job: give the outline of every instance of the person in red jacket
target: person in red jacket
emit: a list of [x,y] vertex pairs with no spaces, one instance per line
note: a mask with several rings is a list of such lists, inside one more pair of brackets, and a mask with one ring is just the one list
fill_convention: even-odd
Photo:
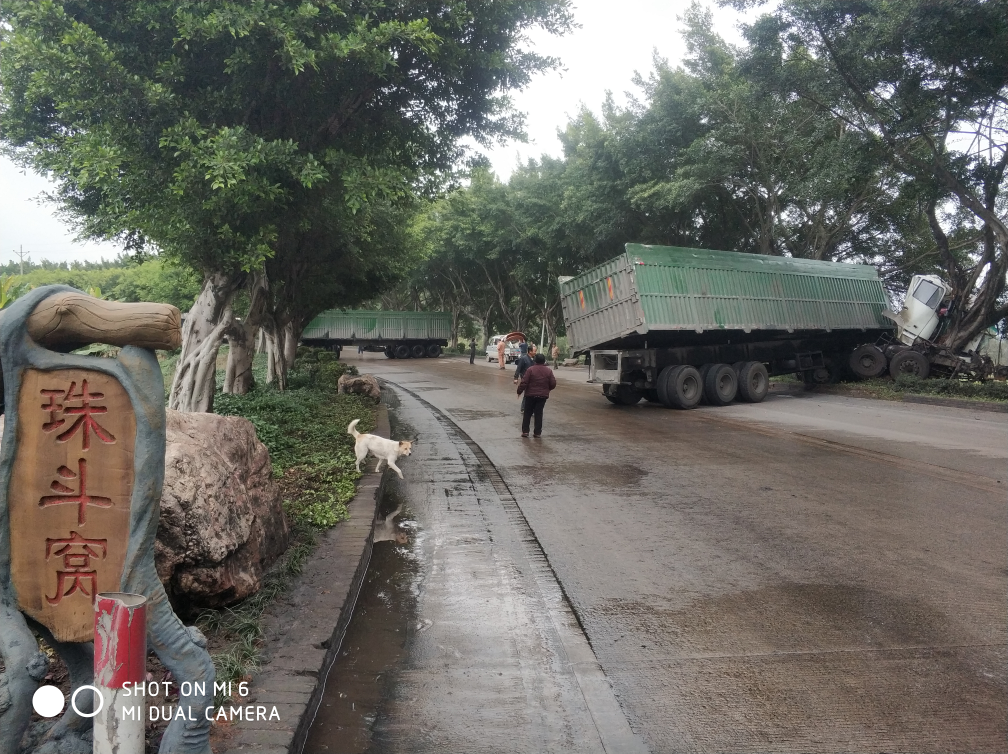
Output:
[[533,437],[540,438],[542,430],[543,410],[550,393],[556,386],[555,376],[550,368],[545,364],[546,358],[544,354],[536,354],[534,364],[526,370],[517,389],[518,395],[525,393],[525,404],[522,425],[522,437],[527,439],[532,417],[535,417]]

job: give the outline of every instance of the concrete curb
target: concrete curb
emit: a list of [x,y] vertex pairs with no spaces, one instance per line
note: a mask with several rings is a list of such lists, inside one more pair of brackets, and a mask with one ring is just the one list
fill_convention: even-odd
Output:
[[[337,655],[359,594],[371,555],[374,520],[383,495],[384,473],[364,473],[355,496],[347,506],[351,517],[320,537],[317,549],[306,561],[291,590],[276,601],[267,611],[264,622],[264,662],[251,683],[251,695],[246,698],[234,697],[235,706],[264,705],[268,713],[275,705],[281,720],[241,722],[225,753],[252,752],[259,754],[300,754],[324,691],[326,677]],[[387,406],[383,403],[378,406],[375,433],[390,437]],[[375,461],[369,458],[367,463],[372,470]]]

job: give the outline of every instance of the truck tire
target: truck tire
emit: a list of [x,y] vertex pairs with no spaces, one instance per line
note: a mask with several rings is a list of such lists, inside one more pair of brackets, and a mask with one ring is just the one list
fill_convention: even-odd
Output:
[[734,363],[731,365],[737,376],[741,374],[742,369],[750,362],[740,361]]
[[930,365],[926,357],[922,354],[916,351],[908,349],[897,353],[890,362],[889,368],[890,374],[895,381],[900,375],[911,375],[924,379],[928,377],[930,372]]
[[873,344],[864,344],[854,349],[849,360],[849,367],[857,377],[864,379],[878,377],[886,371],[887,362],[886,357],[882,350]]
[[410,358],[411,354],[411,349],[405,344],[397,344],[394,348],[394,354],[395,358],[400,359],[405,359]]
[[655,389],[646,389],[643,395],[645,400],[651,403],[660,403],[660,400],[658,396],[658,391]]
[[722,406],[730,404],[735,398],[738,391],[738,378],[736,372],[728,364],[715,364],[708,369],[704,381],[704,394],[710,404],[716,406]]
[[[706,363],[697,369],[700,375],[701,385],[705,385],[708,373],[715,364],[713,363]],[[708,403],[708,401],[705,394],[701,394],[700,403]]]
[[682,366],[669,376],[666,392],[672,406],[682,409],[691,409],[699,403],[703,392],[703,387],[698,370],[691,366]]
[[738,374],[738,395],[744,401],[754,403],[762,402],[768,393],[769,383],[767,368],[760,362],[753,361],[744,363]]
[[386,357],[391,359],[395,358],[394,347],[389,345],[384,347],[384,353]]
[[423,344],[415,344],[410,347],[411,356],[414,358],[424,358],[426,355],[426,350]]
[[670,399],[668,394],[667,387],[672,374],[676,370],[682,368],[679,366],[670,366],[664,368],[659,374],[657,381],[656,392],[659,402],[663,405],[669,408],[675,407]]
[[426,353],[429,358],[437,358],[442,354],[442,348],[439,344],[433,343],[428,345],[426,349]]

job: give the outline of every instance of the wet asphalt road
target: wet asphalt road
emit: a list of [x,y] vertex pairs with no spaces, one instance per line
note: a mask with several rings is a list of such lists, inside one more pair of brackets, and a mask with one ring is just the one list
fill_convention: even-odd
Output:
[[389,381],[400,403],[393,413],[394,435],[419,439],[389,506],[403,505],[395,531],[406,541],[378,543],[367,585],[307,751],[632,751],[838,751],[1005,751],[1008,747],[1008,675],[1006,475],[1008,415],[817,395],[772,396],[764,404],[677,412],[646,404],[627,409],[609,405],[579,370],[559,370],[559,386],[547,405],[543,440],[522,440],[510,372],[460,359],[393,361],[367,354],[358,366]]

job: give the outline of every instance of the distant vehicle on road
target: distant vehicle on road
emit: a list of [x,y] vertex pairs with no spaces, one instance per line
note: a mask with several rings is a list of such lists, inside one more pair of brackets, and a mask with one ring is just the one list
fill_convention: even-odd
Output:
[[846,369],[861,377],[907,374],[927,377],[934,367],[946,374],[983,373],[991,359],[978,354],[982,334],[957,355],[928,340],[939,331],[943,302],[952,289],[936,276],[914,276],[902,311],[887,311],[888,300],[875,267],[723,251],[627,244],[625,253],[578,276],[560,279],[561,298],[568,340],[574,353],[591,352],[590,382],[601,383],[606,398],[615,404],[632,405],[644,398],[670,407],[691,408],[704,399],[714,405],[726,405],[736,398],[757,403],[767,395],[770,375],[796,373],[808,384],[831,382]]
[[387,358],[435,358],[441,355],[451,333],[451,314],[443,312],[415,312],[359,310],[327,310],[318,315],[306,328],[301,338],[301,344],[330,349],[339,355],[344,346],[362,347],[366,350],[384,352]]
[[519,344],[526,341],[524,334],[515,331],[514,333],[495,335],[489,339],[486,349],[487,362],[494,362],[498,360],[498,355],[497,348],[500,341],[506,339],[507,343],[505,350],[505,364],[516,362],[520,356]]

